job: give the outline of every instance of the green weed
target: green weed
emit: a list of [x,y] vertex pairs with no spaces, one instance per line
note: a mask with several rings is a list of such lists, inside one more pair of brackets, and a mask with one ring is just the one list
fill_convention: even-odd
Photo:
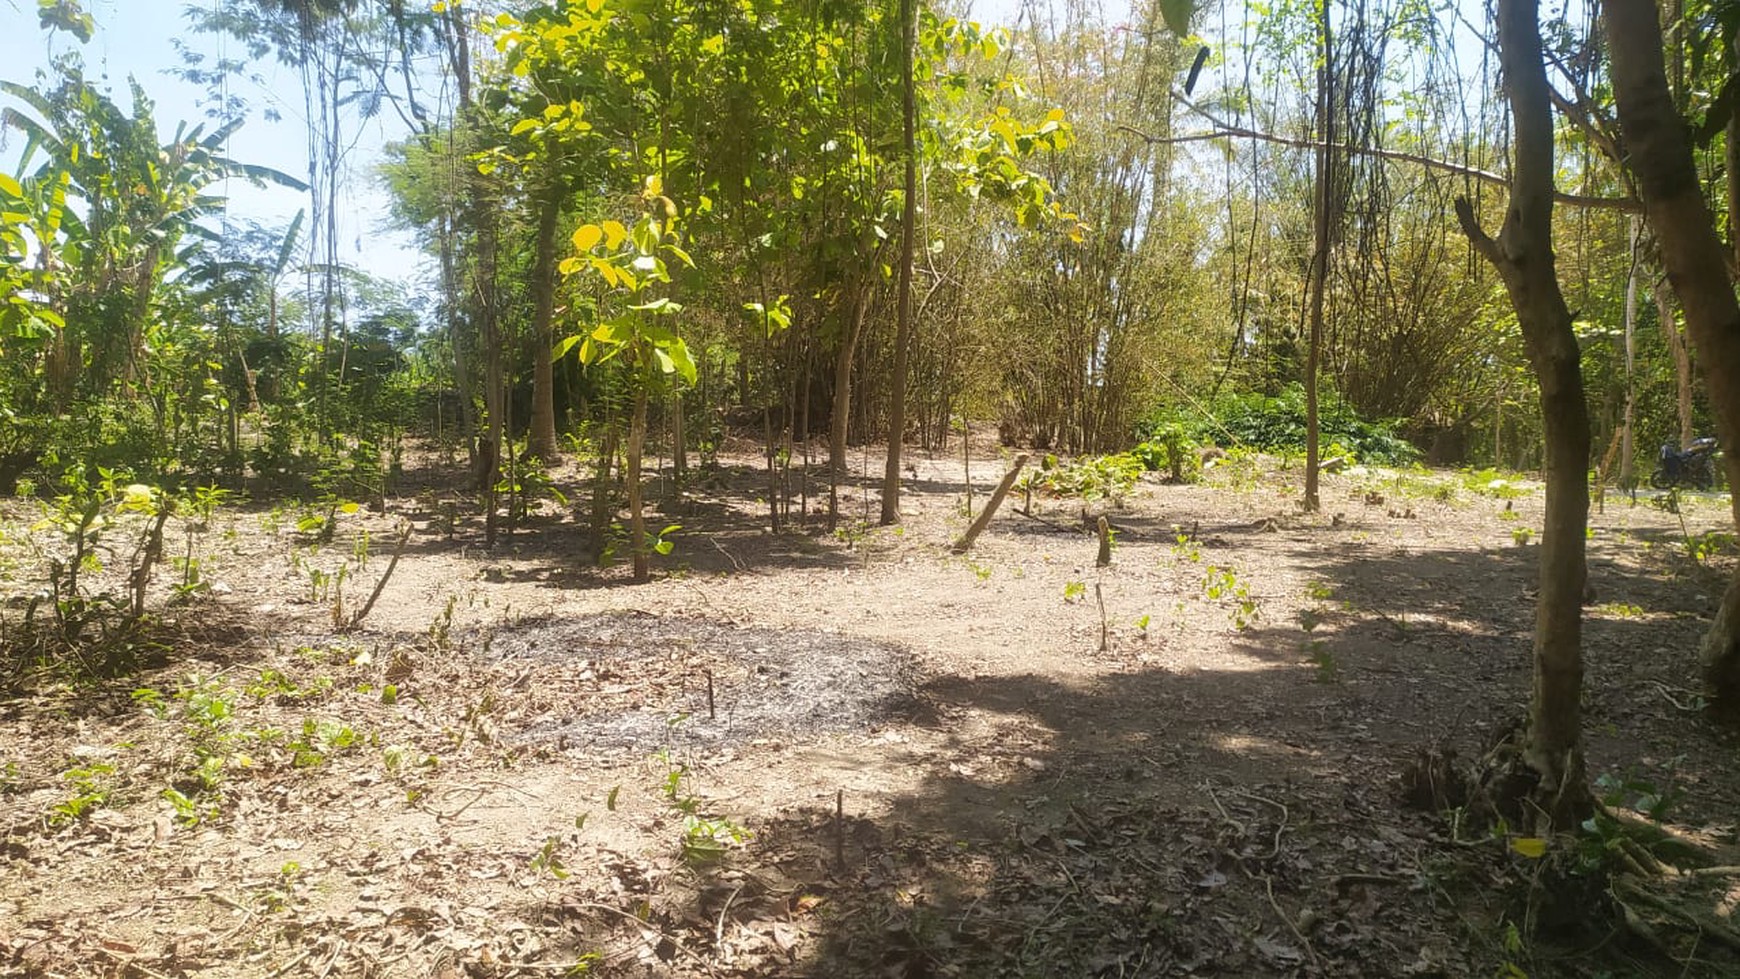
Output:
[[93,762],[61,772],[61,778],[70,784],[72,794],[53,805],[49,812],[49,824],[57,828],[85,819],[94,811],[107,805],[114,789],[113,778],[115,771],[114,765],[103,762]]

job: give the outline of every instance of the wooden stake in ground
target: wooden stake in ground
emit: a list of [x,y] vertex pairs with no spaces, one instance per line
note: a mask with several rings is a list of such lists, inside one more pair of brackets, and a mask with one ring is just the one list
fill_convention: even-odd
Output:
[[978,517],[954,544],[951,549],[954,554],[966,553],[997,511],[1027,462],[1029,457],[1024,453],[1015,458],[1013,464]]
[[843,794],[843,790],[837,790],[836,801],[836,809],[834,821],[835,863],[836,869],[843,872],[845,868],[844,849]]
[[[1104,653],[1109,650],[1109,627],[1101,582],[1095,582],[1095,594],[1099,609],[1101,621],[1101,628],[1099,652]],[[1106,525],[1103,516],[1101,520],[1102,529]]]
[[1109,523],[1106,516],[1102,515],[1097,518],[1097,528],[1099,547],[1096,563],[1098,567],[1110,566],[1112,554],[1112,541]]

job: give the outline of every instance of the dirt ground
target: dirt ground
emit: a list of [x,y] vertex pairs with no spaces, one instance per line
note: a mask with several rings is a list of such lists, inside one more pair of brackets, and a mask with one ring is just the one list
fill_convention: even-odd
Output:
[[[943,457],[912,451],[900,527],[874,528],[875,490],[847,487],[838,531],[826,532],[824,483],[777,535],[767,528],[767,477],[745,456],[697,479],[652,525],[681,524],[645,586],[588,555],[582,472],[558,473],[573,505],[545,503],[512,538],[485,549],[481,521],[437,470],[411,474],[425,488],[336,520],[329,542],[299,528],[296,506],[249,504],[224,508],[194,543],[209,592],[171,613],[182,638],[161,665],[125,683],[46,686],[0,700],[0,974],[24,976],[1409,976],[1739,974],[1732,949],[1693,942],[1684,973],[1617,929],[1552,927],[1518,894],[1556,856],[1401,805],[1400,774],[1426,749],[1476,756],[1524,713],[1542,494],[1531,484],[1355,468],[1326,478],[1322,515],[1299,515],[1299,471],[1267,458],[1221,462],[1196,486],[1145,480],[1118,502],[1012,497],[966,557],[947,547],[968,523],[959,448]],[[1611,496],[1592,519],[1586,706],[1590,773],[1615,806],[1647,811],[1718,855],[1736,843],[1736,738],[1697,711],[1695,652],[1733,558],[1726,498],[1685,499],[1677,513]],[[0,614],[17,621],[48,546],[26,501],[7,501],[0,547]],[[975,514],[1007,463],[988,444],[970,464]],[[376,604],[358,628],[342,629],[387,569],[402,520],[413,530]],[[1105,513],[1117,535],[1112,565],[1098,569],[1085,517]],[[1740,904],[1738,876],[1710,875],[1704,885],[1722,915]]]

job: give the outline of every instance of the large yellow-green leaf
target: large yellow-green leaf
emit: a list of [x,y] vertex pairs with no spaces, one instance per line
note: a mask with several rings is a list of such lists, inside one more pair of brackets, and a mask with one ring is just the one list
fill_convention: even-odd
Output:
[[1541,859],[1545,854],[1549,845],[1545,839],[1537,837],[1519,837],[1510,840],[1510,847],[1514,852],[1531,859]]
[[588,252],[605,238],[605,231],[597,225],[587,224],[576,229],[572,236],[573,244],[578,251]]

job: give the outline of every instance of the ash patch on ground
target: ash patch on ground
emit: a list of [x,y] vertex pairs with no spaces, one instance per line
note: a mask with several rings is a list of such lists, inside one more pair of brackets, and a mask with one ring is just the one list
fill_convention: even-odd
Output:
[[[521,744],[556,744],[561,749],[645,753],[665,747],[717,747],[766,739],[800,739],[822,734],[867,731],[886,723],[910,719],[916,710],[914,660],[906,649],[820,629],[744,627],[700,618],[625,612],[593,615],[528,619],[494,631],[484,648],[497,662],[529,661],[548,666],[552,682],[563,689],[513,737]],[[709,715],[709,676],[713,714]]]

